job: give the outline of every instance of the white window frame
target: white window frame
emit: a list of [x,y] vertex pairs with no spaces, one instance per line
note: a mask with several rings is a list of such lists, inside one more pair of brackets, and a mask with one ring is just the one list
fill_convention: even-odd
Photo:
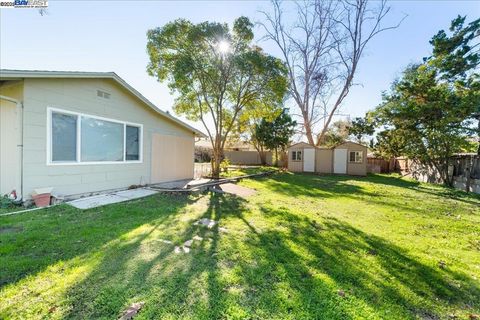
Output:
[[[363,159],[364,157],[363,155],[363,151],[349,151],[349,163],[363,163]],[[351,161],[351,153],[355,153],[355,161]],[[361,156],[361,161],[358,161],[357,158],[357,154],[360,154]]]
[[[303,158],[303,154],[302,150],[292,150],[292,161],[301,162]],[[300,159],[297,158],[299,158],[298,156],[300,152]],[[294,160],[294,156],[295,154],[295,158]]]
[[[143,125],[137,123],[129,122],[82,113],[71,111],[54,107],[47,107],[47,157],[46,162],[47,166],[78,165],[99,165],[122,164],[136,164],[143,163]],[[123,161],[81,161],[81,117],[86,117],[95,119],[105,121],[121,124],[123,125]],[[69,115],[77,116],[77,122],[76,153],[76,161],[52,161],[52,154],[53,150],[52,145],[52,112]],[[140,128],[139,129],[139,160],[126,160],[126,125]]]

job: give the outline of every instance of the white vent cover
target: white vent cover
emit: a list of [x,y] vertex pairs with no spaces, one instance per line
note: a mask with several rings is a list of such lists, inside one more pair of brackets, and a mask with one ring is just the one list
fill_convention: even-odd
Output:
[[106,92],[99,90],[97,90],[97,96],[103,98],[108,99],[110,98],[110,94]]

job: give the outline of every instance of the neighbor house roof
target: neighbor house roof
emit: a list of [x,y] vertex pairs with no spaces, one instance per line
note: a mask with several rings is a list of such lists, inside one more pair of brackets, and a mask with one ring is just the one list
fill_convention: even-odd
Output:
[[51,71],[29,70],[16,70],[0,69],[0,80],[11,80],[27,78],[58,78],[97,79],[111,79],[135,96],[156,112],[175,123],[199,136],[205,137],[205,134],[189,125],[166,112],[160,109],[120,77],[114,72],[94,72],[72,71]]

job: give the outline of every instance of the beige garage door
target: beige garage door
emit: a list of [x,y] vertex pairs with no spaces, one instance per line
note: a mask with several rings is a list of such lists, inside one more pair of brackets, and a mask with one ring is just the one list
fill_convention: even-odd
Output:
[[193,178],[194,170],[194,137],[182,137],[157,134],[152,134],[152,157],[151,161],[152,183],[185,179],[189,179]]

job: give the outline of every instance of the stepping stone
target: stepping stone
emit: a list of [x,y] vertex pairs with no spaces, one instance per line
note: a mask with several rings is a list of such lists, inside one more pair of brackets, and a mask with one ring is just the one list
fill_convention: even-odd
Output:
[[190,248],[185,246],[183,247],[182,248],[185,253],[189,253],[190,252]]
[[161,242],[167,244],[172,244],[172,241],[167,240],[163,239],[156,239],[155,241]]
[[196,234],[193,238],[193,240],[202,241],[203,239],[203,238],[197,235]]
[[145,303],[146,302],[137,302],[139,303],[134,303],[127,308],[119,319],[122,320],[130,320],[136,316]]
[[184,247],[191,247],[193,243],[193,240],[187,240],[186,242],[185,240]]
[[182,251],[181,247],[177,246],[175,246],[174,251],[176,253],[180,253]]
[[219,186],[222,192],[231,194],[244,198],[254,195],[256,192],[256,190],[241,186],[231,183],[227,183]]
[[203,218],[194,223],[194,225],[201,225],[206,226],[210,229],[214,227],[217,223],[216,221],[207,218]]

